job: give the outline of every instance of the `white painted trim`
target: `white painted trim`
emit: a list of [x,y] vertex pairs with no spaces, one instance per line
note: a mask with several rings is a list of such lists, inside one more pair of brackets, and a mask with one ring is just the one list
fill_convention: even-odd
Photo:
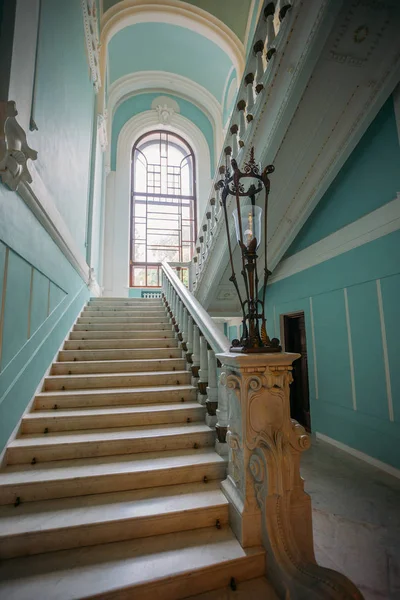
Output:
[[99,28],[97,15],[96,0],[81,0],[81,5],[83,16],[86,50],[88,63],[92,82],[96,93],[98,92],[101,85],[101,78],[99,64],[100,57],[99,54],[99,35],[98,37]]
[[210,13],[194,5],[190,5],[179,0],[123,0],[107,10],[102,17],[101,50],[101,72],[104,80],[108,43],[114,35],[126,27],[139,23],[150,22],[166,23],[186,28],[205,37],[220,47],[227,55],[235,66],[240,80],[243,73],[245,62],[245,53],[243,44],[235,33],[220,20]]
[[343,443],[333,439],[329,437],[322,433],[316,432],[316,438],[333,446],[375,467],[399,479],[400,479],[400,470],[351,447]]
[[312,297],[309,297],[310,318],[311,324],[311,333],[313,353],[314,371],[315,395],[317,401],[319,398],[318,373],[317,372],[317,356],[316,352],[315,331],[314,321],[313,308]]
[[180,75],[163,71],[142,71],[133,73],[120,78],[110,86],[108,97],[108,113],[110,117],[108,121],[108,136],[111,140],[111,133],[112,121],[116,110],[125,100],[134,95],[154,92],[171,94],[189,101],[205,114],[212,126],[214,134],[214,146],[215,156],[214,161],[216,161],[222,148],[223,141],[222,128],[222,106],[207,89],[190,79]]
[[26,182],[21,182],[18,188],[17,192],[55,243],[59,248],[87,285],[89,284],[89,268],[66,224],[58,210],[36,168],[33,162],[30,167],[33,180],[30,184]]
[[348,340],[349,354],[350,372],[351,380],[352,396],[353,410],[355,411],[357,410],[356,389],[355,383],[354,364],[354,360],[352,344],[352,340],[351,329],[349,308],[348,301],[348,295],[347,288],[343,289],[344,294],[344,298],[346,319],[346,323]]
[[292,256],[282,260],[269,280],[271,284],[319,264],[379,238],[400,229],[400,192],[397,192],[397,198],[328,236]]
[[255,7],[256,2],[258,2],[256,19],[256,27],[259,20],[260,13],[264,2],[263,0],[252,0],[251,5],[249,11],[244,40],[244,49],[246,50],[248,42],[248,40],[250,32],[250,28]]
[[[171,124],[167,126],[160,125],[157,110],[149,110],[138,114],[131,118],[123,127],[118,138],[117,149],[117,160],[115,176],[115,181],[108,176],[106,192],[106,219],[105,240],[103,248],[105,258],[103,279],[104,283],[105,295],[125,297],[128,293],[129,253],[130,202],[131,184],[131,153],[134,142],[142,135],[156,128],[176,133],[184,137],[192,147],[196,157],[198,211],[200,215],[204,209],[200,204],[201,199],[206,200],[211,183],[209,147],[203,133],[189,120],[179,114],[174,114],[171,119]],[[110,185],[108,185],[108,178],[110,178]]]
[[382,294],[380,278],[376,280],[378,302],[381,330],[384,363],[386,384],[387,395],[388,405],[388,412],[390,421],[394,422],[394,414],[392,394],[391,385],[390,370],[388,354],[387,340],[385,320],[384,315],[383,301]]
[[400,82],[396,87],[393,93],[393,99],[395,116],[398,135],[399,143],[400,146]]

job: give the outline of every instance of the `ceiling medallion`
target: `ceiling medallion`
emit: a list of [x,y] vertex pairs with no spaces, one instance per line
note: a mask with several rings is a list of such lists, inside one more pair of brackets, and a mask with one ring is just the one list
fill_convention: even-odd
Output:
[[362,43],[367,37],[369,32],[369,28],[364,25],[359,27],[354,31],[353,38],[355,43]]

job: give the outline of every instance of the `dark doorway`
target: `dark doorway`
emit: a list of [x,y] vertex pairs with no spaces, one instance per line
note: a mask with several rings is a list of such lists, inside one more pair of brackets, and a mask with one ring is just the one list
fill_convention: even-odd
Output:
[[301,353],[301,358],[297,359],[293,364],[293,376],[294,380],[290,387],[290,399],[291,417],[296,420],[305,427],[307,431],[311,432],[311,425],[309,395],[308,367],[306,337],[304,312],[291,314],[283,316],[285,351],[289,352]]

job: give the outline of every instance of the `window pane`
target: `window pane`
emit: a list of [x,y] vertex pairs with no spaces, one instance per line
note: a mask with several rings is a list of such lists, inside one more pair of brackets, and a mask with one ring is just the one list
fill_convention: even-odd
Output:
[[149,268],[148,266],[147,271],[147,285],[150,286],[158,286],[158,268]]
[[133,270],[133,285],[136,286],[145,286],[145,268],[139,268],[135,267]]

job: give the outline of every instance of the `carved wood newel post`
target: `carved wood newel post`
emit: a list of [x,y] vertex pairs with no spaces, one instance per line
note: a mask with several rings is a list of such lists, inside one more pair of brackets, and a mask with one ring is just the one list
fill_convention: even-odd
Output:
[[235,353],[218,354],[224,373],[222,382],[228,394],[228,424],[227,440],[229,448],[228,478],[221,484],[230,504],[230,524],[242,545],[246,547],[262,544],[268,551],[268,576],[280,598],[302,600],[319,599],[361,599],[361,594],[347,578],[336,572],[318,566],[315,561],[313,546],[311,503],[309,496],[304,491],[303,481],[300,475],[300,454],[310,446],[310,437],[302,426],[290,418],[289,388],[292,381],[292,362],[300,355],[280,352],[247,354]]

